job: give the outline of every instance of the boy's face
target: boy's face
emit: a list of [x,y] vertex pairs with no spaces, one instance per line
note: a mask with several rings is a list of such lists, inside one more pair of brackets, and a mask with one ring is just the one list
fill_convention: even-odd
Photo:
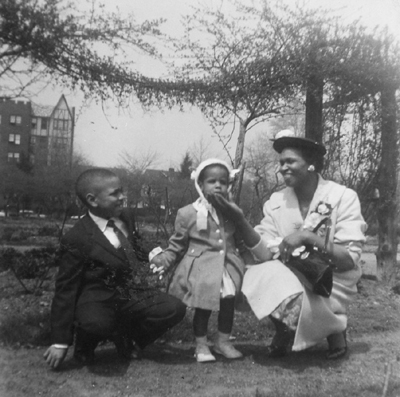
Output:
[[229,186],[228,173],[227,169],[225,167],[218,165],[213,166],[209,166],[204,169],[204,177],[202,182],[199,182],[199,185],[205,197],[209,194],[220,194],[225,197],[227,197],[228,187]]
[[93,185],[92,192],[87,194],[87,200],[90,206],[90,210],[96,215],[106,219],[113,217],[119,217],[123,208],[123,201],[125,197],[119,178],[115,177],[110,178],[98,179]]

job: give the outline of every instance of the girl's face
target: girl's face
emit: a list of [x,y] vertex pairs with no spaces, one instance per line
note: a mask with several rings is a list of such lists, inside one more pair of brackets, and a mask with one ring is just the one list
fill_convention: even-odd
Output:
[[293,188],[299,187],[305,183],[307,183],[310,173],[308,170],[309,165],[305,160],[302,155],[301,151],[295,148],[285,148],[280,155],[280,166],[279,171],[282,175],[286,185]]
[[212,165],[206,167],[203,172],[203,180],[199,181],[199,185],[205,197],[209,194],[220,194],[225,197],[227,197],[228,189],[229,182],[228,171],[225,167],[218,165]]

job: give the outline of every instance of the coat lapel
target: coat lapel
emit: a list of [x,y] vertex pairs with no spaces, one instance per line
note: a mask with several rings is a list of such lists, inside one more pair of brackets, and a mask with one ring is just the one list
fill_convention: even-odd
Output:
[[282,236],[286,236],[296,231],[300,230],[303,223],[303,221],[299,207],[298,199],[292,188],[286,188],[283,192],[283,197],[282,197],[286,204],[279,203],[279,221],[277,222],[277,226],[279,229],[279,234]]
[[136,231],[136,228],[134,223],[132,219],[129,215],[127,211],[122,211],[120,218],[124,223],[126,225],[128,233],[128,240],[132,243],[134,239]]
[[82,220],[92,244],[92,248],[101,251],[105,250],[106,251],[117,258],[121,261],[125,262],[125,256],[123,252],[115,248],[104,235],[99,228],[90,217],[88,214]]

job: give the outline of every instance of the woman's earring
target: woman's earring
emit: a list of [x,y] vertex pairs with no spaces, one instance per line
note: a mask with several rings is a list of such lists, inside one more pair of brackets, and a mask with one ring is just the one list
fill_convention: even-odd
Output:
[[315,170],[315,166],[314,165],[310,165],[307,170],[311,172],[314,172]]

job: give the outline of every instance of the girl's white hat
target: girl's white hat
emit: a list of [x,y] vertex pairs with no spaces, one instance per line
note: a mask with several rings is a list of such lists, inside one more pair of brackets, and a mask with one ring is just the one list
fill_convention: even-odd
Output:
[[[194,181],[196,189],[200,197],[193,203],[193,207],[197,210],[197,220],[196,222],[198,230],[207,230],[207,217],[209,212],[216,223],[219,224],[218,216],[215,210],[212,205],[208,202],[203,193],[198,182],[201,172],[207,167],[213,165],[219,165],[225,167],[228,171],[230,182],[232,181],[235,175],[240,170],[233,170],[225,161],[218,159],[212,158],[204,161],[192,172],[191,177]],[[231,188],[231,184],[228,188],[228,192]]]
[[238,169],[232,169],[232,167],[228,165],[228,163],[222,160],[214,158],[211,158],[206,160],[199,164],[197,168],[191,173],[191,179],[194,180],[195,186],[196,189],[202,199],[205,199],[202,191],[199,185],[198,180],[201,173],[205,168],[211,165],[220,165],[226,168],[228,171],[230,182],[232,181],[234,177],[239,171]]

